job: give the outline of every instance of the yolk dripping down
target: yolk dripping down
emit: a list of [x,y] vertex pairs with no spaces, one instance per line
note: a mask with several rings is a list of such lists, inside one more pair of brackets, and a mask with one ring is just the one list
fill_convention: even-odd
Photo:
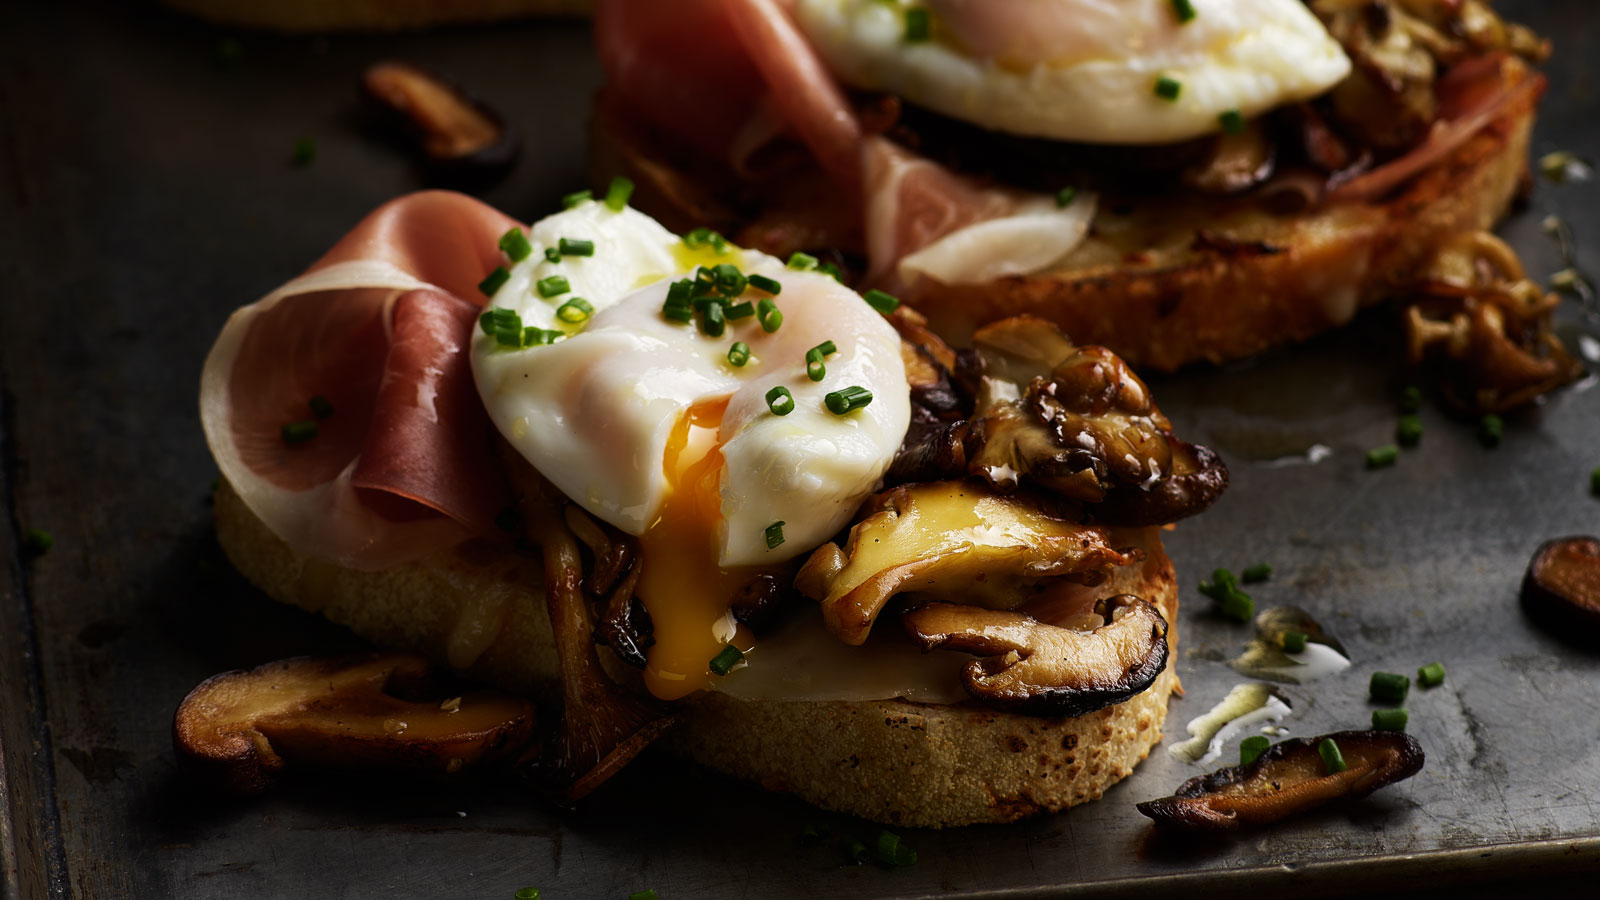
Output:
[[707,664],[730,642],[743,651],[750,650],[754,642],[749,630],[735,624],[728,606],[738,591],[764,569],[757,567],[719,568],[718,534],[721,523],[720,475],[723,463],[719,428],[728,403],[728,397],[695,404],[675,426],[667,444],[664,467],[670,490],[659,517],[641,537],[642,567],[637,592],[654,622],[655,643],[649,652],[644,682],[654,695],[665,700],[677,699],[706,687],[712,677]]

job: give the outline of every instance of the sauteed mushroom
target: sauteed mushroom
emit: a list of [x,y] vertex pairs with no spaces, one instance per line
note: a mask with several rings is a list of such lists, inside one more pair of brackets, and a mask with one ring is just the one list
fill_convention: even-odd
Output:
[[[1161,825],[1199,831],[1223,831],[1275,822],[1339,799],[1360,797],[1419,772],[1426,760],[1420,745],[1412,736],[1396,731],[1349,731],[1315,737],[1290,740],[1272,746],[1250,765],[1230,767],[1185,781],[1172,796],[1138,804],[1138,810]],[[1332,771],[1319,747],[1332,740],[1344,768]]]
[[435,175],[447,181],[487,183],[503,175],[516,160],[518,146],[514,132],[497,113],[439,76],[414,64],[387,60],[370,66],[363,75],[363,87],[368,97],[389,111],[417,140],[424,160]]
[[209,781],[241,794],[263,791],[273,774],[292,764],[447,773],[512,757],[527,744],[534,724],[534,709],[528,701],[496,692],[474,691],[450,698],[421,699],[431,681],[432,667],[419,656],[392,653],[333,659],[296,658],[274,662],[249,671],[232,671],[208,678],[187,695],[176,712],[173,725],[174,745],[180,757]]
[[934,602],[904,614],[904,628],[926,651],[948,648],[980,655],[963,668],[962,677],[966,692],[987,705],[1015,713],[1039,716],[1078,716],[1121,702],[1148,688],[1165,667],[1168,653],[1166,620],[1152,604],[1127,594],[1099,601],[1094,608],[1105,624],[1089,632],[1043,624],[1021,613]]
[[855,646],[864,642],[876,618],[894,596],[907,591],[960,599],[964,603],[1008,607],[1022,604],[1045,578],[1063,577],[1083,583],[1099,583],[1116,566],[1137,561],[1139,551],[1121,552],[1111,546],[1106,528],[1079,524],[1075,516],[1064,516],[1048,502],[1031,494],[997,495],[971,482],[936,482],[897,487],[874,497],[863,518],[851,530],[844,550],[829,542],[813,553],[796,577],[797,588],[820,602],[825,624],[838,639]]
[[633,594],[640,572],[638,549],[636,540],[592,519],[576,506],[568,505],[564,512],[565,521],[572,533],[588,547],[593,558],[592,570],[583,582],[585,593],[600,605],[601,615],[595,634],[624,661],[638,669],[647,665],[645,651],[654,644],[654,624],[642,602]]
[[1591,641],[1600,640],[1600,539],[1590,536],[1575,536],[1549,541],[1540,546],[1532,558],[1522,586],[1522,600],[1530,615],[1575,638]]
[[1210,152],[1203,161],[1186,169],[1182,177],[1185,184],[1204,193],[1231,194],[1243,191],[1263,182],[1272,175],[1275,167],[1275,145],[1268,137],[1260,121],[1250,121],[1238,134],[1223,134],[1215,138]]

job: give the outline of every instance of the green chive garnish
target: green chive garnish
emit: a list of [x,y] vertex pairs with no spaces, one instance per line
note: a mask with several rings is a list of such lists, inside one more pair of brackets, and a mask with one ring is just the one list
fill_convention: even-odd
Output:
[[749,281],[737,267],[729,263],[721,263],[712,267],[711,272],[714,283],[723,296],[731,299],[743,293]]
[[536,289],[540,297],[548,299],[569,292],[571,289],[569,280],[564,275],[552,275],[536,281]]
[[723,335],[725,330],[725,320],[722,303],[713,301],[706,304],[699,321],[699,327],[702,333],[712,337],[719,337]]
[[1285,633],[1282,637],[1282,648],[1289,653],[1300,653],[1305,651],[1309,642],[1309,636],[1304,632],[1292,631]]
[[301,167],[309,167],[314,161],[317,154],[317,144],[312,138],[304,137],[297,140],[293,148],[291,159],[294,165]]
[[1245,130],[1246,124],[1244,117],[1239,110],[1234,109],[1223,112],[1218,117],[1219,123],[1224,133],[1231,135],[1241,134]]
[[843,279],[842,272],[835,264],[830,262],[826,263],[821,263],[817,266],[816,271],[829,276],[835,280],[842,283]]
[[825,395],[824,402],[828,410],[836,415],[844,415],[869,405],[873,397],[871,391],[861,386],[850,386],[837,391],[831,392]]
[[1182,86],[1180,81],[1162,74],[1155,83],[1153,93],[1159,98],[1170,101],[1176,101],[1180,95]]
[[765,396],[766,401],[772,413],[779,416],[785,416],[791,413],[795,407],[795,402],[789,389],[781,384],[770,389]]
[[561,305],[556,312],[557,318],[566,323],[575,324],[587,320],[594,312],[592,305],[582,297],[573,297]]
[[627,206],[634,189],[634,183],[628,178],[621,176],[613,178],[608,188],[604,202],[606,206],[614,211],[620,211]]
[[1600,467],[1591,471],[1589,481],[1591,494],[1600,496]]
[[669,320],[685,323],[692,321],[693,315],[691,296],[694,286],[693,282],[687,279],[682,279],[671,284],[663,308],[663,316]]
[[727,252],[727,243],[725,238],[719,233],[709,228],[701,227],[695,229],[683,237],[682,241],[688,249],[701,249],[708,246],[712,247],[719,255]]
[[809,254],[802,252],[796,252],[792,254],[787,263],[787,268],[794,270],[811,270],[816,268],[819,264],[818,258]]
[[23,535],[23,549],[27,555],[35,557],[40,556],[47,552],[53,547],[54,541],[53,535],[48,531],[37,528],[28,528]]
[[728,352],[727,357],[730,364],[736,367],[743,367],[748,363],[750,356],[750,348],[745,342],[735,342]]
[[1480,439],[1485,446],[1493,447],[1499,444],[1503,435],[1504,427],[1503,420],[1496,414],[1487,414],[1480,418],[1478,432]]
[[547,345],[552,344],[565,336],[561,331],[542,329],[530,326],[524,329],[521,336],[521,346],[525,347]]
[[1395,731],[1405,731],[1408,721],[1408,711],[1403,708],[1395,708],[1391,709],[1377,709],[1372,712],[1372,726],[1374,730]]
[[553,263],[558,263],[562,261],[560,251],[555,247],[549,247],[544,250],[544,256],[547,261]]
[[1254,600],[1247,594],[1237,589],[1233,589],[1227,592],[1220,601],[1219,611],[1225,617],[1241,623],[1248,623],[1254,618]]
[[1420,418],[1413,414],[1403,415],[1398,421],[1396,428],[1396,440],[1401,446],[1412,447],[1417,446],[1420,442],[1423,430]]
[[1415,413],[1420,410],[1422,403],[1422,394],[1420,388],[1414,385],[1408,385],[1402,390],[1399,403],[1401,412],[1406,413]]
[[1077,193],[1077,188],[1069,186],[1061,188],[1056,195],[1056,200],[1058,208],[1064,208],[1071,205],[1075,200]]
[[316,395],[311,398],[308,405],[315,418],[320,419],[325,419],[331,417],[334,412],[334,408],[330,401],[325,397],[321,395]]
[[594,256],[594,243],[590,240],[561,237],[558,243],[558,251],[561,256]]
[[1326,738],[1318,746],[1318,752],[1322,759],[1327,774],[1333,774],[1347,770],[1347,766],[1338,745],[1332,738]]
[[[745,658],[743,653],[736,647],[730,644],[725,646],[716,656],[709,661],[708,666],[711,672],[719,676],[724,676],[730,673],[737,664]],[[651,896],[655,897],[652,891]]]
[[1256,583],[1268,580],[1274,572],[1271,564],[1263,562],[1245,568],[1241,574],[1241,578],[1244,583]]
[[879,862],[889,866],[902,867],[913,865],[918,861],[918,854],[902,841],[899,836],[887,830],[883,830],[879,833],[876,844],[876,854]]
[[636,892],[629,895],[628,900],[658,900],[658,896],[656,891],[652,889],[647,889]]
[[498,246],[512,262],[519,262],[528,257],[532,251],[532,246],[527,237],[520,227],[514,227],[509,230],[499,239]]
[[492,297],[509,279],[511,273],[503,266],[497,266],[478,285],[479,290],[486,296]]
[[811,349],[825,357],[837,354],[838,350],[833,341],[827,340]]
[[[508,332],[518,336],[517,340],[511,342],[513,346],[518,345],[522,327],[520,317],[514,310],[496,307],[492,307],[479,316],[480,326],[485,334],[499,338],[501,334]],[[500,344],[506,344],[505,340],[500,340]]]
[[807,368],[807,377],[814,382],[820,382],[825,377],[826,371],[822,356],[816,349],[807,352],[806,358]]
[[1191,21],[1196,17],[1196,11],[1191,0],[1172,0],[1172,4],[1176,18],[1180,24],[1186,24]]
[[1369,450],[1366,456],[1366,468],[1371,469],[1377,469],[1393,465],[1398,457],[1398,447],[1394,444],[1388,444]]
[[284,443],[292,445],[303,443],[316,437],[318,433],[318,424],[312,420],[304,420],[283,424],[280,429],[281,437]]
[[897,297],[877,289],[870,289],[862,295],[864,300],[877,311],[886,315],[894,311],[898,306],[900,302]]
[[755,306],[749,301],[742,301],[736,304],[729,305],[724,308],[724,316],[729,320],[736,320],[748,317],[755,314]]
[[776,280],[766,276],[758,274],[750,274],[747,279],[749,285],[772,295],[780,295],[783,286]]
[[570,209],[580,205],[593,199],[593,192],[589,189],[584,189],[564,195],[561,202],[565,209]]
[[513,900],[539,900],[540,894],[538,889],[530,887],[524,887],[516,891],[513,896]]
[[1433,662],[1418,669],[1418,684],[1424,687],[1433,687],[1442,683],[1445,677],[1445,669],[1441,663]]
[[908,43],[914,43],[927,42],[931,37],[931,19],[928,10],[916,7],[905,10],[905,19],[904,40]]
[[762,298],[757,305],[757,317],[763,330],[768,333],[777,332],[783,321],[783,313],[777,307],[774,301],[769,298]]
[[1374,672],[1369,683],[1369,693],[1372,700],[1389,703],[1400,703],[1406,698],[1410,684],[1410,678],[1402,674],[1383,672]]
[[864,843],[852,837],[846,836],[840,839],[839,846],[846,864],[860,865],[868,862],[871,858],[870,852]]
[[773,523],[766,528],[764,532],[765,541],[769,550],[774,549],[784,543],[784,539],[783,526],[787,523],[781,520]]
[[1256,761],[1270,747],[1270,741],[1265,735],[1254,735],[1244,739],[1240,745],[1240,766],[1247,766]]

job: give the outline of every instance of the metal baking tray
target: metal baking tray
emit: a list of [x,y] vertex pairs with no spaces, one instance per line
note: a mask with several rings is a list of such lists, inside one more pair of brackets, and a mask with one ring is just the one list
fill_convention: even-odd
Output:
[[[1172,702],[1167,744],[1098,803],[1016,825],[902,833],[922,858],[913,868],[841,867],[833,851],[796,842],[808,823],[871,838],[876,828],[667,759],[646,758],[574,815],[554,812],[500,783],[402,789],[343,779],[294,779],[276,794],[246,804],[193,794],[177,776],[167,731],[175,703],[200,679],[224,669],[359,645],[336,627],[264,599],[226,566],[213,540],[206,498],[213,474],[194,403],[200,362],[227,313],[296,273],[379,201],[420,185],[413,163],[360,128],[354,79],[371,60],[404,57],[447,72],[505,112],[525,137],[520,167],[485,198],[518,218],[536,219],[582,181],[588,95],[600,78],[584,25],[529,23],[390,36],[278,37],[222,31],[140,4],[8,4],[0,13],[0,420],[3,592],[0,596],[0,860],[4,898],[504,897],[529,884],[551,899],[620,897],[650,886],[666,900],[731,897],[1118,896],[1281,888],[1303,895],[1397,892],[1593,875],[1600,854],[1600,658],[1529,625],[1516,603],[1518,583],[1532,550],[1547,537],[1597,531],[1600,503],[1586,488],[1600,457],[1600,396],[1586,381],[1509,420],[1502,445],[1485,449],[1466,424],[1429,405],[1422,444],[1388,470],[1365,471],[1364,450],[1391,440],[1402,373],[1392,311],[1378,310],[1338,333],[1243,365],[1154,379],[1154,390],[1182,433],[1219,449],[1233,467],[1233,488],[1213,510],[1169,535],[1184,587],[1179,664],[1187,694]],[[1445,662],[1446,684],[1410,696],[1411,727],[1429,756],[1420,775],[1366,799],[1228,841],[1184,842],[1159,838],[1133,807],[1202,770],[1167,753],[1173,736],[1241,679],[1220,661],[1240,650],[1246,631],[1214,617],[1193,586],[1210,569],[1259,561],[1277,569],[1256,600],[1306,607],[1341,637],[1356,663],[1346,674],[1288,692],[1298,736],[1364,725],[1368,673]],[[1534,154],[1561,148],[1596,158],[1598,35],[1586,1],[1499,3],[1557,42]],[[1503,229],[1537,275],[1563,266],[1540,221],[1558,213],[1577,235],[1579,263],[1596,272],[1597,184],[1540,185]],[[40,559],[23,559],[18,536],[30,526],[51,530],[56,546]],[[1567,337],[1595,331],[1574,306],[1562,314]],[[317,143],[311,166],[289,164],[300,137]],[[1314,465],[1303,458],[1313,444],[1332,452]]]

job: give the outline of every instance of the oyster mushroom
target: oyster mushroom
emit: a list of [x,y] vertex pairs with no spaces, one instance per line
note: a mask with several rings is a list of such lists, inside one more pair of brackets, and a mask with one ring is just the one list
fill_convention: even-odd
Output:
[[933,602],[906,613],[902,619],[906,631],[927,651],[938,649],[960,650],[981,656],[963,666],[962,682],[969,695],[991,707],[1032,716],[1079,716],[1123,701],[1147,689],[1165,667],[1168,653],[1166,620],[1152,604],[1131,595],[1120,595],[1099,601],[1094,610],[1104,623],[1090,632],[1048,625],[1016,612]]
[[173,719],[173,741],[181,760],[210,782],[240,794],[264,790],[273,775],[292,764],[445,773],[513,757],[527,745],[534,725],[534,708],[524,699],[489,691],[472,691],[441,702],[442,697],[419,699],[432,680],[429,661],[415,655],[393,653],[331,659],[297,658],[274,662],[249,671],[230,671],[205,680],[184,698]]
[[1522,601],[1530,615],[1565,635],[1587,641],[1600,641],[1600,539],[1592,536],[1575,536],[1549,541],[1541,545],[1532,558],[1522,586]]
[[[1342,798],[1358,798],[1421,771],[1426,757],[1415,738],[1397,731],[1350,731],[1310,738],[1288,740],[1270,747],[1256,761],[1187,780],[1172,796],[1137,804],[1138,810],[1161,825],[1196,831],[1223,831],[1271,823]],[[1331,772],[1318,748],[1329,739],[1336,745],[1345,768]]]
[[498,113],[436,74],[414,64],[397,61],[384,61],[369,66],[362,78],[364,93],[414,137],[426,166],[437,179],[455,184],[486,185],[504,175],[516,161],[519,146],[514,132]]
[[1062,577],[1084,583],[1099,583],[1114,567],[1139,560],[1140,551],[1121,552],[1111,546],[1106,528],[1081,524],[1030,494],[998,495],[972,482],[934,482],[896,487],[869,500],[865,517],[851,529],[844,550],[829,542],[814,552],[796,576],[796,587],[820,603],[825,625],[837,638],[851,645],[863,644],[878,616],[896,594],[914,592],[984,606],[1020,606],[1046,578]]
[[1203,193],[1218,194],[1234,194],[1248,189],[1263,182],[1272,175],[1275,165],[1275,149],[1260,121],[1250,121],[1240,133],[1219,135],[1214,141],[1206,158],[1184,170],[1182,177],[1185,184]]

